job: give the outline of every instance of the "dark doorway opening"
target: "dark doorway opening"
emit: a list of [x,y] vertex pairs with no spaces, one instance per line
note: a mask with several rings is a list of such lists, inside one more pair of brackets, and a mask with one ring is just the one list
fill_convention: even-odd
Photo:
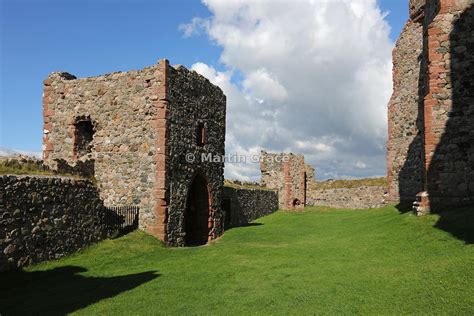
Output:
[[294,199],[292,203],[292,205],[295,209],[296,208],[301,206],[301,201],[298,199]]
[[187,203],[185,214],[185,242],[187,246],[196,246],[206,244],[209,237],[210,210],[209,209],[209,195],[207,183],[204,177],[197,175],[194,179],[188,192]]
[[74,124],[75,128],[74,148],[77,155],[81,156],[92,152],[92,143],[94,132],[94,127],[90,118],[88,117],[84,117],[82,118],[78,118]]

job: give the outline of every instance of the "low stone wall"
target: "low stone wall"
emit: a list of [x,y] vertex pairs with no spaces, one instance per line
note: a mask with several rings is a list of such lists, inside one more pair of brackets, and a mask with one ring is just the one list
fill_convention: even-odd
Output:
[[107,237],[108,233],[105,223],[105,209],[94,184],[86,180],[78,180],[70,178],[39,176],[17,176],[5,175],[0,177],[0,271],[7,270],[46,260],[57,259],[78,250]]
[[224,187],[223,192],[223,209],[225,213],[225,219],[224,219],[226,228],[246,225],[250,222],[260,217],[268,215],[278,210],[278,192],[273,190]]
[[307,206],[327,206],[337,208],[349,208],[353,209],[376,208],[384,205],[384,197],[386,190],[385,186],[360,186],[362,187],[346,188],[314,189],[308,191],[307,200]]

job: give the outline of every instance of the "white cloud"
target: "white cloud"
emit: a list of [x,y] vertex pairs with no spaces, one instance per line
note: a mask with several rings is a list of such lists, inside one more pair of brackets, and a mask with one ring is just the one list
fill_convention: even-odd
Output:
[[355,165],[355,167],[359,169],[363,169],[367,168],[367,166],[364,162],[360,161],[357,161]]
[[307,151],[312,151],[320,153],[326,153],[331,152],[335,148],[327,144],[321,142],[301,141],[299,141],[299,140],[295,142],[295,147],[300,150]]
[[262,103],[266,101],[284,101],[287,97],[287,90],[266,70],[262,68],[248,73],[247,78],[243,81],[243,85],[247,92],[252,95],[259,100],[259,103]]
[[[227,70],[223,72],[216,71],[214,67],[201,63],[194,64],[192,68],[220,86],[226,94],[228,102],[226,153],[240,151],[247,153],[262,148],[271,151],[289,151],[305,153],[306,158],[318,171],[318,178],[333,177],[358,177],[385,174],[386,106],[391,93],[391,56],[392,44],[389,39],[389,27],[375,0],[289,1],[250,0],[230,1],[204,0],[212,15],[209,19],[194,18],[189,25],[180,26],[186,37],[204,30],[212,41],[223,49],[220,60]],[[226,176],[252,180],[259,180],[258,165],[226,165]],[[239,76],[235,76],[235,71],[239,71]]]
[[179,25],[179,30],[182,31],[185,38],[190,37],[194,35],[198,35],[202,32],[200,31],[206,30],[209,25],[209,21],[198,17],[194,17],[191,22],[191,23]]

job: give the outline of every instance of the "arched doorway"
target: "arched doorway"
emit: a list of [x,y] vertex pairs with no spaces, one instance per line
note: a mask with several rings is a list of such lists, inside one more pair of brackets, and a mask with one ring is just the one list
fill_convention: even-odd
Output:
[[206,179],[198,174],[194,179],[191,185],[188,193],[187,202],[185,213],[185,242],[187,246],[194,246],[206,244],[208,240],[209,234],[209,193]]

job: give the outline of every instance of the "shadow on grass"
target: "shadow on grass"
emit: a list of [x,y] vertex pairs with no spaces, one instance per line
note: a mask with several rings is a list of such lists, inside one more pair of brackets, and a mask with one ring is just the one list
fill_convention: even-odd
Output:
[[401,202],[395,206],[400,213],[402,214],[406,213],[411,212],[413,211],[412,204],[413,203],[407,202]]
[[474,244],[474,206],[450,211],[438,212],[438,214],[440,217],[435,226],[437,228],[447,232],[459,239],[464,241],[467,244]]
[[35,314],[62,315],[70,313],[107,298],[112,297],[139,286],[160,276],[153,271],[149,271],[130,275],[106,277],[90,277],[79,275],[88,270],[82,267],[72,266],[66,266],[44,271],[35,271],[31,272],[19,271],[0,273],[0,315]]
[[[435,213],[440,216],[434,227],[447,232],[456,238],[463,241],[467,244],[471,244],[474,243],[474,206],[469,207],[459,208],[455,209],[446,211],[439,211]],[[412,211],[412,206],[408,203],[399,203],[396,207],[401,214],[407,213]]]

